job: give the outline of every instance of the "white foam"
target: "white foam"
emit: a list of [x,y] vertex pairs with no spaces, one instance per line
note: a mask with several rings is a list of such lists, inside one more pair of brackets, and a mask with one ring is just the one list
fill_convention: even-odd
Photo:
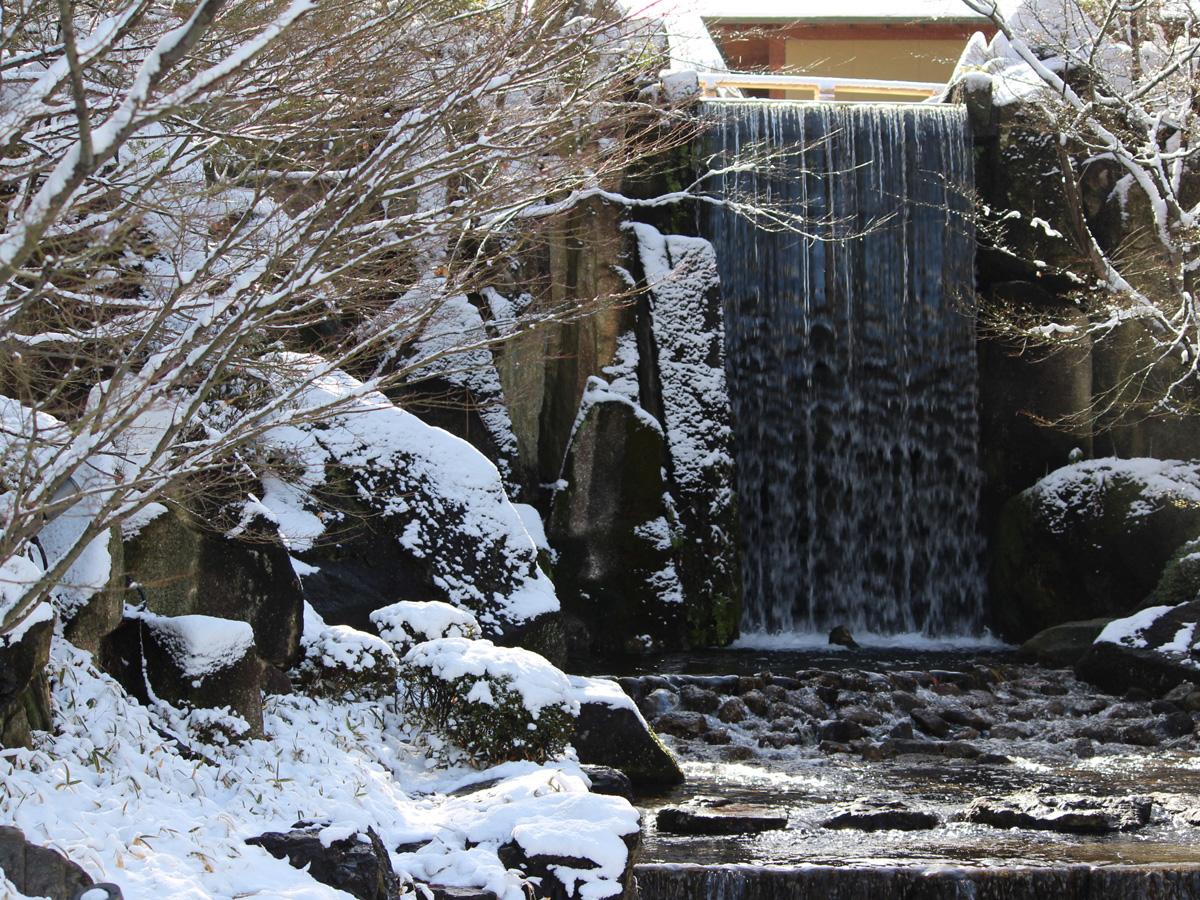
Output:
[[[853,638],[861,647],[869,649],[893,649],[931,651],[970,650],[1012,650],[1012,646],[987,633],[978,637],[964,636],[932,637],[918,633],[891,634],[855,633]],[[736,642],[730,645],[730,649],[783,651],[792,650],[811,650],[844,651],[849,648],[829,643],[828,633],[801,632],[768,633],[762,632],[743,633]]]

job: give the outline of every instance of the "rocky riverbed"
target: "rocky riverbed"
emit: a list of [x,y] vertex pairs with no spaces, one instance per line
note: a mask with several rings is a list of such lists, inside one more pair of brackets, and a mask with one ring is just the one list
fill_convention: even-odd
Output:
[[[685,673],[625,676],[620,682],[680,758],[688,783],[662,795],[642,798],[647,840],[642,859],[645,863],[1044,866],[1078,863],[1147,865],[1200,863],[1200,689],[1186,683],[1158,699],[1138,691],[1111,696],[1075,679],[1070,671],[1025,664],[1008,654],[892,656],[848,652],[841,654],[758,656],[724,654],[724,669],[745,672],[748,660],[771,664],[771,670],[719,676]],[[666,668],[717,668],[714,659]]]

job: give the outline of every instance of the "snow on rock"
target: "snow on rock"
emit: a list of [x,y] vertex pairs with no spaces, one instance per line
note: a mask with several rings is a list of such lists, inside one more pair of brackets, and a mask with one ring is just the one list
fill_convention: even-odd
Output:
[[184,675],[190,678],[200,679],[238,663],[255,648],[253,630],[249,623],[203,615],[162,616],[140,610],[131,616],[141,620],[153,633]]
[[[0,620],[10,612],[25,596],[41,577],[42,571],[40,567],[30,560],[20,556],[14,556],[0,562]],[[49,604],[43,602],[34,607],[14,629],[0,638],[7,645],[15,644],[27,630],[35,624],[53,616],[53,611]]]
[[479,624],[470,613],[446,603],[435,601],[402,601],[370,613],[370,620],[377,629],[381,638],[394,648],[397,653],[406,653],[416,644],[445,637],[480,638],[482,633]]
[[396,535],[396,551],[421,559],[431,573],[432,589],[442,592],[452,604],[471,611],[487,631],[498,632],[559,609],[553,586],[537,564],[537,548],[522,519],[509,500],[496,467],[468,443],[393,405],[384,395],[341,371],[321,372],[319,359],[291,356],[288,361],[314,378],[301,403],[313,407],[338,406],[334,413],[318,424],[285,424],[272,429],[264,443],[295,462],[296,474],[285,484],[269,484],[262,501],[278,518],[283,538],[294,552],[311,548],[320,536],[322,506],[315,497],[330,482],[349,480],[359,503]]
[[[496,450],[497,464],[506,480],[511,482],[518,449],[515,434],[504,399],[503,389],[489,343],[489,338],[480,312],[465,295],[454,295],[441,300],[425,322],[419,335],[404,351],[399,363],[416,368],[405,382],[419,386],[422,381],[438,380],[469,391],[471,408],[477,412]],[[407,306],[402,298],[398,305]]]
[[1125,515],[1128,520],[1145,517],[1164,507],[1200,508],[1200,463],[1176,460],[1102,458],[1076,463],[1056,470],[1036,483],[1028,492],[1052,531],[1060,534],[1065,530],[1070,514],[1081,510],[1098,509],[1104,492],[1120,485],[1136,490],[1138,498],[1128,505]]
[[[268,831],[288,831],[298,819],[328,822],[324,835],[332,840],[374,827],[387,847],[419,843],[417,852],[391,854],[400,877],[492,891],[503,900],[523,900],[520,872],[510,871],[497,855],[500,847],[515,840],[539,848],[576,831],[582,836],[570,855],[596,863],[579,871],[581,896],[605,897],[615,893],[613,877],[622,858],[614,840],[637,829],[637,812],[621,799],[587,795],[585,778],[575,763],[508,763],[483,772],[432,768],[411,741],[409,725],[392,705],[352,701],[318,701],[302,694],[268,697],[264,705],[264,730],[268,738],[228,746],[200,745],[204,758],[185,758],[177,745],[160,737],[162,707],[135,704],[112,679],[94,669],[90,656],[56,639],[50,668],[56,729],[39,735],[36,750],[8,750],[0,759],[0,783],[7,801],[0,805],[0,823],[20,827],[30,841],[59,848],[98,880],[117,883],[129,898],[167,897],[177,900],[246,896],[315,900],[346,897],[246,840]],[[484,790],[450,797],[452,790],[498,778]]]
[[1144,635],[1146,630],[1165,614],[1171,611],[1174,607],[1168,606],[1156,606],[1141,610],[1129,617],[1115,620],[1107,625],[1096,638],[1095,643],[1111,643],[1141,649],[1147,646]]
[[506,687],[518,694],[526,710],[535,718],[545,707],[557,706],[577,714],[579,706],[569,678],[542,656],[521,648],[500,647],[487,640],[475,640],[459,637],[447,637],[421,643],[412,648],[404,658],[406,664],[427,670],[440,680],[451,681],[467,676],[504,682]]

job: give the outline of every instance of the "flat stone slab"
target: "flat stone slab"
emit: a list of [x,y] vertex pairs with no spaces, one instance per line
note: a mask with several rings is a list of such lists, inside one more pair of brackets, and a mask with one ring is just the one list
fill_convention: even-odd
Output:
[[788,820],[786,814],[766,806],[717,800],[704,800],[675,807],[665,807],[658,812],[656,819],[658,830],[665,832],[684,835],[727,835],[748,834],[785,829]]
[[935,813],[914,809],[900,802],[864,801],[852,805],[822,823],[824,828],[867,831],[895,830],[910,831],[933,829],[942,823],[940,819]]
[[964,821],[1001,828],[1020,828],[1064,833],[1097,835],[1137,830],[1149,823],[1152,805],[1149,800],[1138,798],[1104,798],[1074,795],[1047,797],[1032,795],[1016,795],[1002,798],[982,798],[971,804],[963,815]]

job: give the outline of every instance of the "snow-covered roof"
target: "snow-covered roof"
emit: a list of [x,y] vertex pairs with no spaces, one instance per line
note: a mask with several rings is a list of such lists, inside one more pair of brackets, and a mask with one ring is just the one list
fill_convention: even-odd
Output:
[[851,22],[911,22],[915,21],[962,22],[982,21],[982,17],[970,10],[962,0],[845,0],[841,3],[831,3],[826,0],[692,0],[689,4],[705,19],[721,19],[733,22],[778,22],[791,21],[828,23]]

